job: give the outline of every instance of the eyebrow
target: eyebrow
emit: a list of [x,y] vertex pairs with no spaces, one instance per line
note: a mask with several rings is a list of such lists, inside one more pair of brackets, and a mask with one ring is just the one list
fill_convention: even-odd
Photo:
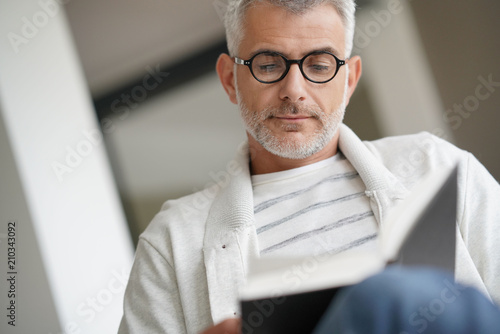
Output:
[[284,54],[276,50],[265,48],[267,49],[259,49],[252,52],[250,54],[248,59],[249,59],[260,53],[276,53],[285,56]]
[[330,46],[328,47],[322,48],[311,51],[314,52],[329,52],[333,54],[341,59],[344,57],[342,56],[341,58],[341,53],[336,49]]
[[[341,59],[344,57],[340,57],[340,52],[336,49],[330,46],[327,47],[312,49],[305,53],[304,54],[303,56],[315,52],[330,52]],[[289,58],[287,55],[279,51],[267,48],[263,48],[254,51],[250,53],[249,59],[256,55],[256,54],[269,52],[270,53],[276,53],[281,55],[287,58]]]

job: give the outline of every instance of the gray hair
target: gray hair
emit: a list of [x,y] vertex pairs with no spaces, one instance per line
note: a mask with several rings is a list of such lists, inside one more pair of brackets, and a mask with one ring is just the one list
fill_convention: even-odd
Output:
[[339,14],[344,24],[346,41],[345,50],[345,57],[348,58],[352,51],[355,26],[355,9],[356,5],[354,0],[229,0],[228,6],[224,18],[224,23],[226,31],[227,44],[230,55],[237,56],[239,46],[243,37],[243,22],[245,13],[252,4],[264,1],[273,5],[281,7],[295,14],[301,14],[314,7],[324,3],[333,5]]

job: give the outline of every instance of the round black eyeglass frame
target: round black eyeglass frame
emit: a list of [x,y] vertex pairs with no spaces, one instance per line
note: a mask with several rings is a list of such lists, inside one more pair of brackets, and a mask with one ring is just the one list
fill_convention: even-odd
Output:
[[[278,82],[282,80],[288,73],[292,64],[298,64],[300,70],[303,76],[308,80],[314,83],[321,84],[326,83],[333,80],[342,66],[346,64],[346,60],[342,60],[340,59],[332,53],[327,51],[315,51],[310,53],[306,55],[301,59],[288,59],[284,56],[278,52],[274,52],[264,51],[265,52],[260,52],[251,57],[248,61],[237,57],[233,57],[236,64],[248,66],[253,77],[258,81],[265,84],[270,84]],[[334,57],[336,61],[337,66],[335,72],[331,78],[327,80],[323,81],[316,81],[311,79],[305,74],[302,66],[304,61],[308,56],[318,54],[328,54]],[[285,61],[286,67],[284,72],[281,77],[275,80],[271,81],[264,81],[257,78],[254,73],[252,67],[252,63],[255,58],[262,54],[267,54],[280,56]]]

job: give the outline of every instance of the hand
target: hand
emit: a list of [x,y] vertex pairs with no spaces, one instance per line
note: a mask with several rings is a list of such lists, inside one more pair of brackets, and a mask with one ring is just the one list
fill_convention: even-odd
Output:
[[201,334],[240,334],[240,319],[236,318],[230,318],[232,319],[227,319],[214,326],[211,327],[202,332]]

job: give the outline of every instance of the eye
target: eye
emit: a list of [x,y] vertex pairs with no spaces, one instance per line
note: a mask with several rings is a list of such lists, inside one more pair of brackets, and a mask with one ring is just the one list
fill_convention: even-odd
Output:
[[264,53],[258,55],[253,61],[253,67],[254,71],[264,74],[271,74],[283,71],[285,66],[283,59],[278,55],[270,53]]
[[276,63],[269,63],[267,64],[259,64],[258,66],[258,70],[261,72],[272,72],[276,71],[279,65]]
[[321,64],[317,63],[319,64],[312,64],[308,65],[308,70],[320,73],[323,72],[329,72],[331,69],[331,65],[327,64]]
[[307,75],[315,79],[319,80],[323,80],[331,75],[335,72],[336,68],[336,60],[331,54],[325,53],[310,54],[304,61],[303,68]]

